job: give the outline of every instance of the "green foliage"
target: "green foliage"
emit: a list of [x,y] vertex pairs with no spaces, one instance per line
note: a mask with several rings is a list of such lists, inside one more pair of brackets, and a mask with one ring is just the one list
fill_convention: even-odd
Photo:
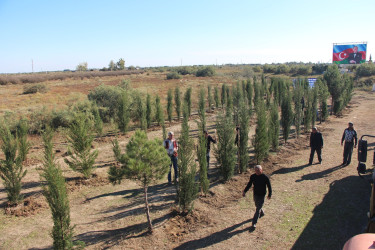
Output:
[[185,210],[191,211],[193,207],[193,202],[197,196],[198,191],[198,187],[195,182],[196,168],[193,152],[194,144],[192,140],[189,136],[189,126],[188,122],[189,118],[186,102],[183,106],[183,119],[181,127],[181,135],[179,140],[178,159],[179,182],[178,189],[178,201],[181,211],[187,211]]
[[234,169],[236,164],[236,149],[234,141],[235,141],[234,128],[232,117],[225,115],[219,114],[216,121],[217,135],[217,147],[215,151],[215,155],[220,168],[220,172],[222,176],[224,181],[230,180],[234,173]]
[[16,204],[24,198],[21,194],[22,183],[21,182],[27,171],[23,169],[21,157],[17,153],[19,142],[11,133],[8,126],[5,124],[0,124],[0,138],[2,142],[1,149],[4,155],[5,159],[0,161],[0,176],[4,183],[6,194],[7,192],[7,197],[10,204]]
[[301,82],[300,81],[296,81],[295,84],[295,86],[293,90],[293,95],[295,120],[294,122],[296,129],[297,138],[299,138],[301,131],[301,127],[303,116],[302,98],[303,98],[303,87]]
[[65,158],[64,160],[67,165],[75,171],[83,174],[85,178],[90,178],[94,169],[94,164],[96,159],[98,155],[98,150],[91,151],[92,143],[94,139],[94,136],[91,131],[92,127],[91,123],[86,117],[83,113],[78,113],[69,128],[67,136],[67,139],[70,145],[68,149],[68,153],[71,159]]
[[215,86],[214,89],[214,95],[215,107],[218,108],[220,103],[219,98],[219,90],[217,86]]
[[251,81],[249,78],[246,82],[246,95],[248,106],[250,118],[252,114],[252,102],[253,94],[253,90],[252,86]]
[[83,62],[79,64],[76,66],[76,71],[86,71],[88,70],[88,66],[87,62]]
[[160,98],[157,94],[156,96],[155,103],[155,120],[156,120],[158,125],[160,125],[162,121],[163,119],[164,121],[164,115],[162,107],[160,103]]
[[152,113],[151,101],[151,97],[148,93],[147,95],[146,102],[146,118],[147,128],[150,128],[151,127],[152,119],[151,121]]
[[191,102],[192,89],[190,86],[186,91],[184,97],[184,101],[186,102],[188,110],[189,117],[191,116],[191,112],[192,100]]
[[118,126],[121,132],[126,133],[128,129],[128,125],[130,120],[130,103],[129,96],[127,91],[122,91],[120,101],[119,99],[118,108],[118,113],[117,118],[118,122]]
[[291,103],[291,99],[289,90],[283,98],[281,105],[281,124],[283,131],[283,137],[285,142],[287,141],[289,136],[290,130],[291,125],[293,121],[293,113]]
[[306,133],[310,131],[311,127],[310,128],[312,121],[313,112],[312,105],[312,100],[313,98],[311,89],[306,91],[307,98],[305,104],[306,108],[305,106],[304,123],[304,132]]
[[133,109],[133,118],[135,121],[139,121],[139,125],[142,130],[146,130],[147,128],[146,113],[146,109],[143,101],[139,93],[136,93],[134,96]]
[[99,136],[102,134],[103,128],[103,122],[100,116],[99,110],[97,105],[96,104],[95,102],[94,104],[93,102],[91,111],[93,116],[94,122],[94,128],[96,132]]
[[176,72],[175,71],[167,73],[166,78],[168,80],[175,79],[179,79],[182,77]]
[[200,185],[201,191],[203,194],[207,194],[209,186],[209,182],[207,176],[207,161],[206,157],[207,149],[207,140],[204,135],[202,123],[198,123],[198,131],[199,129],[198,135],[198,139],[197,156],[199,164],[200,170],[199,177],[200,181]]
[[40,170],[40,175],[42,180],[45,184],[43,186],[43,193],[50,207],[54,224],[52,231],[53,243],[54,249],[73,249],[73,228],[70,224],[70,209],[66,186],[65,183],[65,179],[59,166],[55,163],[52,139],[53,135],[51,128],[47,128],[42,135],[44,147],[44,155],[43,166]]
[[263,101],[264,100],[259,100],[257,106],[257,125],[254,138],[253,137],[253,142],[255,157],[256,163],[259,164],[268,156],[269,148],[269,143],[267,127],[267,119],[265,105]]
[[211,92],[211,88],[210,84],[207,88],[207,93],[208,107],[210,113],[213,104],[213,100]]
[[180,120],[181,112],[181,96],[180,91],[178,85],[175,89],[174,94],[175,108],[178,120]]
[[197,70],[196,75],[198,77],[210,77],[215,75],[215,68],[212,66],[206,66],[208,67],[203,67]]
[[322,77],[319,77],[316,82],[315,84],[315,88],[317,88],[318,94],[318,99],[321,112],[320,113],[320,119],[321,121],[326,119],[328,116],[328,111],[327,98],[328,98],[330,94],[329,93],[328,87],[326,83]]
[[116,69],[119,70],[124,70],[125,68],[125,60],[121,58],[120,58],[116,65]]
[[238,151],[239,163],[239,169],[241,173],[247,172],[246,171],[248,165],[249,157],[248,151],[249,147],[248,142],[249,138],[248,133],[249,135],[249,119],[250,121],[249,113],[246,106],[245,99],[241,98],[239,106],[239,123],[240,127],[239,134],[239,147]]
[[323,77],[327,84],[329,92],[330,92],[332,98],[333,106],[333,110],[336,115],[341,109],[341,107],[335,107],[334,108],[335,104],[340,104],[340,100],[342,93],[344,89],[343,83],[341,80],[341,76],[337,65],[335,63],[334,65],[330,65],[327,70],[324,74]]
[[122,159],[122,165],[120,170],[116,169],[116,166],[111,167],[109,173],[109,178],[112,183],[119,182],[120,178],[125,177],[129,179],[133,179],[141,183],[144,189],[146,212],[150,232],[152,232],[152,225],[149,212],[148,196],[148,187],[151,183],[163,178],[169,169],[170,159],[162,145],[162,141],[158,139],[148,140],[147,135],[144,131],[137,130],[130,140],[126,147],[126,156],[120,156],[119,149],[114,149],[115,155],[117,159]]
[[170,124],[172,120],[173,103],[172,89],[171,91],[171,89],[168,89],[167,100],[167,110],[168,120]]
[[371,76],[375,75],[375,64],[373,63],[367,63],[369,64],[364,63],[362,64],[360,64],[358,68],[357,66],[356,73],[356,78],[360,77]]
[[38,84],[26,85],[24,86],[23,90],[23,94],[30,94],[39,93],[43,93],[47,92],[47,89],[45,84],[41,83],[36,83]]
[[312,116],[311,127],[314,127],[317,119],[317,114],[318,108],[317,110],[318,102],[318,90],[315,86],[313,89],[311,89],[312,100],[311,105]]
[[269,119],[268,128],[269,141],[272,149],[275,151],[278,149],[279,143],[279,137],[280,123],[279,118],[278,107],[276,103],[272,103],[274,104],[271,107],[270,115]]
[[226,90],[227,86],[224,84],[223,83],[221,90],[221,101],[222,109],[226,103]]
[[21,119],[19,122],[16,133],[17,133],[18,148],[19,154],[20,159],[22,162],[26,160],[28,152],[29,152],[31,145],[29,141],[27,141],[28,127],[27,120],[25,119]]
[[201,88],[199,94],[198,112],[198,115],[201,123],[202,129],[202,131],[206,129],[206,123],[205,106],[205,92],[203,88]]

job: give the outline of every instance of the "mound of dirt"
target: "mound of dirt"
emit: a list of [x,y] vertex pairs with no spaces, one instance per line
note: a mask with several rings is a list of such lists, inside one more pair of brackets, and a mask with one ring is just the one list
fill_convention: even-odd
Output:
[[24,199],[23,203],[16,205],[10,205],[9,202],[5,208],[5,214],[10,215],[20,216],[27,217],[36,214],[41,210],[42,210],[49,207],[46,201],[43,196],[38,196],[40,197],[29,197],[25,199]]
[[66,182],[67,184],[67,190],[68,188],[69,192],[72,192],[76,190],[80,190],[83,186],[91,187],[95,187],[102,186],[108,184],[109,184],[109,182],[108,178],[94,174],[93,174],[92,178],[88,179],[82,178],[77,178]]

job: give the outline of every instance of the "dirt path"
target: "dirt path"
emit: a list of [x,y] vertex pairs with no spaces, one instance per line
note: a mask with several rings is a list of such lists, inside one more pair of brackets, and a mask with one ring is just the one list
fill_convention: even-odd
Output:
[[[363,231],[367,221],[366,212],[368,212],[370,185],[358,176],[356,170],[357,156],[354,152],[351,166],[341,167],[343,149],[340,145],[341,135],[349,120],[353,121],[359,136],[366,134],[374,134],[375,116],[372,111],[375,104],[375,95],[371,93],[357,92],[351,103],[350,111],[341,118],[332,118],[318,127],[324,136],[323,165],[307,166],[309,152],[307,135],[302,135],[298,141],[291,139],[271,161],[264,164],[265,172],[270,175],[274,192],[272,199],[265,202],[266,216],[259,220],[257,229],[253,232],[249,231],[254,208],[250,191],[246,198],[242,198],[241,193],[252,171],[234,178],[224,185],[217,181],[217,169],[210,169],[211,179],[210,195],[196,200],[193,214],[185,218],[178,217],[172,210],[175,203],[175,190],[163,181],[150,188],[151,213],[156,232],[152,235],[146,235],[146,219],[144,214],[142,189],[134,182],[125,180],[121,185],[114,186],[104,181],[108,167],[113,160],[109,141],[100,144],[101,153],[98,170],[98,183],[91,185],[77,185],[70,194],[72,224],[76,225],[75,232],[76,238],[85,241],[88,249],[112,248],[117,249],[195,249],[199,248],[218,249],[340,249],[348,238]],[[0,213],[0,249],[10,249],[49,248],[53,244],[49,234],[52,227],[52,219],[48,208],[40,208],[37,214],[27,217],[14,217]],[[34,165],[27,180],[28,186],[26,193],[37,194],[39,189],[37,172]],[[149,132],[149,137],[161,137],[161,131]],[[0,186],[0,203],[5,200],[4,189]],[[180,131],[180,125],[176,124],[170,129]],[[71,171],[66,170],[65,174],[75,178]],[[35,200],[43,204],[42,197]],[[194,132],[195,126],[193,121],[191,131]],[[372,151],[367,158],[372,160]],[[123,138],[122,146],[127,139]]]

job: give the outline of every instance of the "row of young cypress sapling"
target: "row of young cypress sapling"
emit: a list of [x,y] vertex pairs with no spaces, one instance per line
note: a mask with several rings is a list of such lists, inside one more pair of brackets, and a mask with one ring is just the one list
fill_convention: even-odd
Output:
[[[306,133],[315,124],[317,117],[316,111],[319,103],[320,109],[320,121],[328,117],[327,98],[331,93],[334,105],[333,112],[339,112],[338,107],[341,108],[349,102],[352,94],[353,84],[351,78],[335,74],[334,68],[316,82],[316,86],[310,89],[306,79],[299,79],[294,84],[279,78],[274,78],[269,81],[262,77],[260,83],[255,76],[253,82],[249,80],[233,85],[231,90],[226,84],[222,84],[220,101],[218,87],[214,87],[214,100],[212,100],[210,85],[207,94],[208,108],[206,105],[205,90],[200,88],[198,107],[198,135],[197,146],[191,136],[188,122],[191,115],[191,97],[192,89],[188,88],[181,102],[179,89],[175,88],[175,110],[179,120],[182,108],[182,124],[179,142],[179,182],[177,186],[177,198],[180,210],[183,214],[193,209],[193,202],[197,197],[200,189],[202,194],[208,193],[209,181],[207,177],[206,142],[203,132],[206,128],[206,108],[210,110],[214,101],[216,106],[226,111],[216,116],[216,126],[218,141],[217,147],[214,151],[223,181],[228,181],[234,174],[236,165],[239,173],[245,172],[249,164],[249,128],[254,109],[256,114],[256,132],[251,141],[254,148],[254,162],[258,164],[268,155],[270,149],[276,151],[279,144],[280,123],[284,142],[288,140],[292,123],[296,128],[296,135],[298,139],[303,124]],[[108,173],[111,183],[120,183],[123,178],[138,180],[143,187],[149,231],[152,232],[152,227],[147,194],[148,187],[154,182],[163,178],[168,171],[170,161],[160,139],[148,140],[146,130],[151,124],[151,97],[147,95],[145,109],[142,99],[136,96],[133,101],[138,109],[141,130],[137,130],[126,146],[126,152],[122,153],[117,140],[113,140],[113,150],[116,160],[121,163],[121,167],[111,167]],[[45,147],[44,167],[40,169],[41,177],[46,183],[43,190],[52,212],[54,223],[52,235],[57,249],[73,247],[73,228],[70,224],[69,205],[64,178],[59,167],[55,164],[52,146],[52,132],[47,128],[42,137]],[[26,174],[22,164],[30,147],[27,141],[27,121],[20,120],[15,138],[6,125],[2,124],[0,132],[5,159],[0,162],[0,173],[3,180],[10,204],[16,204],[22,201],[21,190],[21,180]],[[93,124],[97,124],[98,115],[94,116],[94,121],[88,119],[87,113],[77,113],[69,127],[68,138],[70,145],[68,152],[69,158],[65,158],[65,162],[74,170],[83,174],[85,178],[90,178],[95,168],[94,164],[99,151],[91,149],[94,138]],[[130,117],[129,93],[123,91],[117,112],[118,126],[121,131],[126,132]],[[156,96],[155,120],[163,129],[163,140],[166,136],[163,109],[160,104],[160,98]],[[167,103],[168,121],[172,121],[172,93],[168,90]],[[234,142],[234,125],[240,126],[238,148]],[[340,95],[331,92],[337,88],[328,86],[341,82]],[[199,182],[195,181],[198,171],[194,157],[198,157],[199,171]],[[336,75],[340,79],[335,79],[332,75]]]

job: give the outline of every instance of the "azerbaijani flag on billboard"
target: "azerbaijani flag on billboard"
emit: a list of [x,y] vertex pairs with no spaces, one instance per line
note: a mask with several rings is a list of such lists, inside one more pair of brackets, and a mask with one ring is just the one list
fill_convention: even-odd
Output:
[[357,64],[364,63],[366,60],[366,56],[367,44],[352,44],[338,45],[334,44],[333,47],[333,63],[338,64]]

